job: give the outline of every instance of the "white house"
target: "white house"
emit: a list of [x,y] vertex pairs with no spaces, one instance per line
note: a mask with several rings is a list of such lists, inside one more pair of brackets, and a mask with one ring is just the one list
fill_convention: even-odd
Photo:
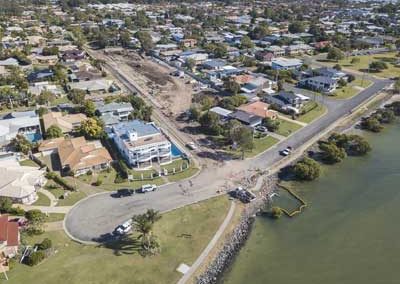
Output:
[[108,137],[112,138],[123,157],[130,165],[139,168],[148,168],[152,166],[153,161],[156,161],[161,164],[164,164],[172,161],[171,143],[167,138],[155,124],[137,120],[122,122],[116,125],[112,126],[111,132]]

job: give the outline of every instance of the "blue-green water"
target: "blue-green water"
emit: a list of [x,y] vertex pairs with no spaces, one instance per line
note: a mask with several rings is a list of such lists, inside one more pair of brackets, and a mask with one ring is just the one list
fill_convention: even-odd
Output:
[[324,174],[319,180],[299,185],[295,190],[309,202],[309,207],[300,215],[291,219],[284,217],[276,221],[259,217],[249,239],[230,269],[224,276],[223,283],[230,284],[243,283],[262,284],[266,283],[283,284],[293,283],[300,284],[351,284],[383,284],[400,283],[400,132],[400,125],[394,125],[385,130],[382,134],[366,134],[366,137],[373,147],[373,151],[366,157],[358,158],[349,157],[339,165],[324,167]]

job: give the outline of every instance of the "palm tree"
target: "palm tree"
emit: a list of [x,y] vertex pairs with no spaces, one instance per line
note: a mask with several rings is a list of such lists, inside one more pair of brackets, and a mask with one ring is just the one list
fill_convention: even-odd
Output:
[[148,209],[146,213],[138,215],[133,216],[132,220],[136,230],[139,234],[138,239],[140,239],[142,243],[142,247],[145,252],[155,254],[159,249],[159,245],[156,238],[153,234],[153,226],[155,222],[159,220],[161,216],[158,211],[152,209]]
[[143,248],[146,250],[150,250],[150,240],[152,235],[153,223],[147,219],[145,215],[138,215],[140,216],[139,218],[135,218],[135,225],[136,229],[139,233],[139,237],[137,238],[141,239]]
[[159,211],[157,211],[153,209],[148,209],[146,213],[145,214],[149,221],[154,224],[156,222],[161,219],[162,216],[160,215]]

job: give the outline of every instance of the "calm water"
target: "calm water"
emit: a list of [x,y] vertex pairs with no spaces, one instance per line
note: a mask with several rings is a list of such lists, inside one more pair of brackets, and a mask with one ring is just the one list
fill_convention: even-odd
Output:
[[369,134],[365,135],[374,149],[368,157],[358,158],[348,158],[342,164],[324,168],[324,175],[317,181],[300,185],[297,190],[310,204],[304,213],[292,219],[285,218],[275,221],[262,218],[258,219],[249,240],[238,256],[230,271],[226,273],[223,283],[228,284],[245,283],[254,284],[263,283],[286,284],[291,283],[306,284],[347,284],[381,284],[400,283],[400,129],[400,125],[395,125],[377,135]]

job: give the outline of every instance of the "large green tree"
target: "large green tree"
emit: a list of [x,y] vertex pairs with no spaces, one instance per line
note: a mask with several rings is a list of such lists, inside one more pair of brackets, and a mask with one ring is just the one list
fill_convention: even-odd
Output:
[[63,135],[62,129],[57,125],[51,125],[46,131],[46,135],[45,135],[47,139],[51,139],[56,138],[64,136]]

